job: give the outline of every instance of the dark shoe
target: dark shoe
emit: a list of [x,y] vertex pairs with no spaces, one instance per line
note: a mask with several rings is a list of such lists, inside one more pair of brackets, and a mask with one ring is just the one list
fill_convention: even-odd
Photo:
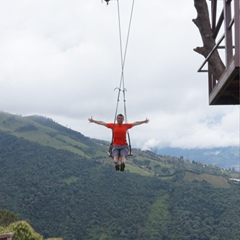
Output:
[[119,163],[115,164],[115,168],[117,172],[119,169],[119,164],[117,164]]
[[121,163],[120,170],[123,171],[124,171],[125,167],[125,163]]

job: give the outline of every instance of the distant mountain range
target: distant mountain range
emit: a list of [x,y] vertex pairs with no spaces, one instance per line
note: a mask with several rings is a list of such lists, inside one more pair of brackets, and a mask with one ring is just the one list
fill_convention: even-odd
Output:
[[234,169],[238,171],[239,171],[240,163],[240,148],[238,147],[218,147],[220,148],[202,149],[191,149],[171,148],[167,148],[157,149],[153,150],[158,154],[176,157],[193,161],[201,162],[207,164],[211,164],[222,168],[229,169]]

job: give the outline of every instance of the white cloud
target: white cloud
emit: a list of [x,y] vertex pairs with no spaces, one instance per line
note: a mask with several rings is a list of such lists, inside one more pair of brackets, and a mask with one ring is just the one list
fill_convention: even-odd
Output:
[[[119,86],[121,71],[119,44],[117,9],[117,2],[113,1],[107,6],[99,1],[72,0],[68,1],[46,0],[39,1],[21,0],[0,2],[0,86],[1,90],[0,101],[0,110],[23,115],[37,114],[50,117],[62,124],[91,137],[110,140],[112,134],[108,129],[87,123],[87,117],[92,117],[108,122],[113,121],[117,100],[118,91],[113,89]],[[235,132],[240,120],[239,106],[223,107],[208,106],[207,74],[196,73],[203,60],[202,56],[195,53],[192,49],[203,44],[197,29],[191,20],[197,16],[193,3],[185,0],[175,2],[154,0],[150,2],[140,0],[135,3],[124,74],[125,81],[128,118],[128,122],[150,118],[150,124],[135,127],[130,132],[133,146],[143,148],[170,146],[189,148],[194,147],[231,146],[239,145],[239,134]],[[121,9],[123,47],[125,44],[126,36],[131,7],[131,2],[122,0],[120,5]],[[124,113],[122,96],[119,103],[119,111]]]

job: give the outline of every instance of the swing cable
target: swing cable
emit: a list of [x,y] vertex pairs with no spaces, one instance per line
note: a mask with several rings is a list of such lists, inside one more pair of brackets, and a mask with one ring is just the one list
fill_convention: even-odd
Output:
[[240,78],[239,81],[239,90],[238,88],[239,94],[239,108],[238,106],[239,110],[239,122],[238,126],[239,130],[238,128],[239,132],[239,134],[238,138],[239,136],[238,151],[238,166],[239,164],[238,168],[239,174],[239,180],[240,178]]
[[[119,86],[118,88],[115,88],[115,90],[118,89],[117,100],[116,108],[115,113],[114,120],[114,124],[116,124],[116,120],[118,112],[118,108],[120,99],[120,94],[122,90],[123,95],[124,109],[125,122],[127,123],[127,117],[126,98],[126,90],[124,80],[124,70],[126,57],[129,39],[129,38],[131,27],[133,12],[135,0],[132,1],[132,5],[131,10],[129,23],[128,28],[127,37],[123,56],[123,52],[122,35],[121,24],[120,9],[119,0],[117,0],[118,19],[119,35],[120,48],[121,64],[121,74]],[[127,131],[129,149],[129,153],[128,155],[132,156],[131,149],[131,144],[129,131],[128,133]],[[113,132],[112,130],[112,140],[109,149],[109,156],[111,156],[112,146],[113,141],[114,137]]]

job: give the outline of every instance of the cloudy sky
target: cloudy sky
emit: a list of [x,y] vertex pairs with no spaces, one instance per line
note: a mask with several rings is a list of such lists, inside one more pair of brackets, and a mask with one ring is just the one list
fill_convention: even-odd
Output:
[[[118,91],[113,90],[120,85],[121,67],[118,26],[117,1],[110,1],[108,6],[99,0],[0,0],[0,111],[26,116],[36,114],[48,117],[63,125],[80,132],[86,136],[107,140],[111,140],[111,133],[109,129],[88,122],[88,117],[109,122],[113,122],[116,107]],[[197,16],[192,0],[171,1],[157,0],[136,0],[135,3],[124,71],[128,122],[149,118],[150,122],[132,129],[130,133],[133,146],[144,149],[158,147],[205,148],[228,146],[239,146],[240,132],[239,128],[240,120],[240,106],[208,106],[208,86],[206,73],[196,73],[203,61],[203,57],[193,51],[195,47],[203,45],[198,30],[191,20]],[[119,0],[120,8],[123,44],[125,44],[132,1],[128,0]],[[123,102],[121,97],[119,104],[119,112],[123,112]]]

